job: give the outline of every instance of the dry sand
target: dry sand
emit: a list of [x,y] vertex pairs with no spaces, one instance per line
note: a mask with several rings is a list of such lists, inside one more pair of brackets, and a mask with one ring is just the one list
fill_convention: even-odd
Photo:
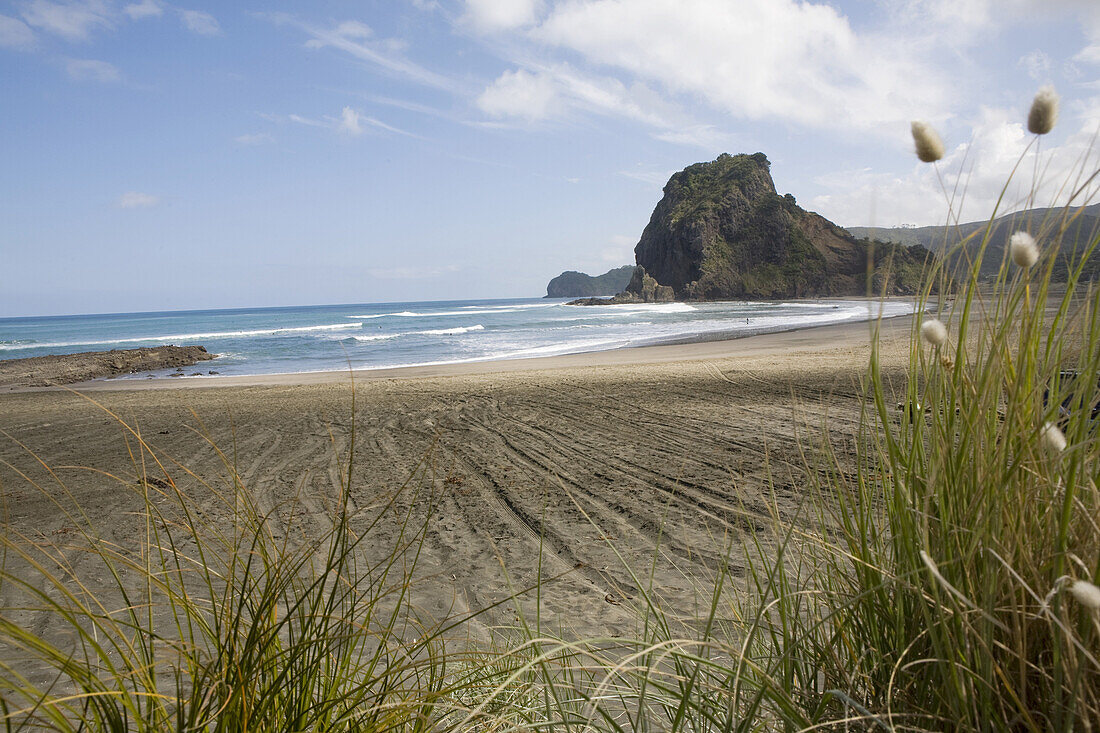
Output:
[[[862,401],[859,384],[870,355],[868,323],[824,327],[722,342],[653,347],[542,359],[356,373],[354,414],[348,373],[177,381],[95,382],[80,387],[87,397],[56,389],[0,394],[0,486],[6,505],[6,531],[63,544],[76,533],[61,510],[79,504],[107,538],[129,548],[140,540],[141,489],[124,431],[107,409],[140,430],[193,501],[204,525],[228,530],[232,514],[197,479],[218,485],[228,470],[205,436],[231,455],[247,490],[278,519],[277,533],[302,542],[328,528],[354,421],[357,430],[351,493],[358,528],[364,526],[380,499],[400,489],[421,465],[428,471],[408,484],[401,506],[419,489],[411,515],[428,526],[413,599],[424,612],[436,618],[486,606],[535,581],[541,547],[543,577],[562,575],[542,588],[541,621],[568,634],[626,635],[635,629],[629,600],[638,590],[607,541],[639,568],[647,568],[661,537],[653,581],[676,612],[691,615],[700,598],[693,583],[716,566],[726,544],[768,524],[769,506],[790,519],[807,495],[800,450],[825,423],[841,445],[856,432]],[[884,360],[900,376],[912,319],[899,318],[882,323]],[[366,554],[385,558],[398,531],[391,521],[371,531]],[[512,603],[481,616],[475,633],[516,621]],[[16,440],[35,452],[66,486],[65,493]],[[31,615],[21,621],[48,633],[48,618]],[[49,488],[49,496],[29,486],[20,471]],[[0,589],[0,607],[13,601],[6,585]],[[439,499],[429,517],[425,495]],[[80,567],[81,555],[71,550],[68,560]],[[734,554],[733,576],[745,570]],[[522,608],[534,611],[533,597]]]

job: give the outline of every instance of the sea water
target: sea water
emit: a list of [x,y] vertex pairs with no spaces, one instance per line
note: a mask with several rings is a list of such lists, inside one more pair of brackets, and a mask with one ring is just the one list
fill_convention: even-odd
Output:
[[672,303],[572,306],[565,300],[511,299],[203,310],[0,319],[0,359],[151,346],[200,344],[219,356],[194,368],[223,375],[246,375],[356,369],[372,369],[558,355],[681,341],[735,337],[913,313],[913,303],[901,301],[809,300],[786,302],[740,302]]

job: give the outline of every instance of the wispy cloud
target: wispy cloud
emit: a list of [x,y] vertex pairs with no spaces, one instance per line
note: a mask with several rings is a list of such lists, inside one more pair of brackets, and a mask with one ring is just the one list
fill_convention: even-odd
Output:
[[652,186],[663,187],[664,185],[676,170],[671,169],[665,170],[657,170],[640,166],[633,170],[629,170],[619,171],[619,175],[648,184]]
[[1052,62],[1049,56],[1041,50],[1036,49],[1021,57],[1018,62],[1018,65],[1025,70],[1029,77],[1035,80],[1041,80],[1047,76],[1052,66]]
[[137,20],[149,17],[158,17],[164,13],[165,5],[161,0],[142,0],[141,2],[130,4],[124,7],[123,12],[133,20]]
[[375,39],[373,30],[364,23],[352,20],[342,22],[331,28],[324,28],[300,21],[294,17],[284,13],[279,13],[268,16],[277,23],[294,25],[311,37],[305,44],[307,48],[316,49],[332,48],[341,51],[390,73],[410,80],[422,85],[453,92],[461,86],[454,80],[432,71],[406,58],[402,52],[403,43],[394,39]]
[[[296,114],[287,115],[286,120],[297,124],[331,130],[335,132],[351,136],[359,136],[371,128],[386,132],[419,139],[424,138],[411,132],[395,127],[373,117],[368,116],[349,106],[345,106],[339,116],[324,116],[320,118],[311,118]],[[278,115],[263,115],[268,119],[275,121],[281,121]]]
[[203,11],[180,9],[179,11],[180,18],[185,28],[199,35],[212,36],[221,34],[221,27],[217,20],[211,15]]
[[273,143],[275,140],[274,136],[268,133],[250,133],[235,137],[234,140],[239,144],[249,146],[255,146]]
[[134,191],[123,193],[117,200],[117,205],[121,208],[125,209],[148,208],[155,206],[160,202],[160,197],[146,193]]
[[512,119],[531,124],[557,119],[568,120],[581,114],[592,114],[629,119],[650,127],[654,138],[670,143],[704,148],[708,150],[720,149],[730,138],[714,126],[696,122],[678,106],[642,83],[627,84],[614,77],[587,73],[564,63],[544,65],[530,63],[529,67],[506,71],[476,98],[475,103],[479,109],[497,121]]
[[73,79],[79,81],[91,81],[103,83],[117,82],[121,80],[121,73],[115,66],[105,61],[88,59],[70,59],[65,62],[66,73]]
[[449,112],[438,108],[423,104],[406,100],[370,95],[362,95],[367,99],[372,102],[383,105],[431,116],[447,118],[453,117]]
[[29,49],[35,45],[35,36],[30,27],[18,19],[0,14],[0,48],[17,49]]
[[[221,26],[213,16],[205,11],[175,8],[164,0],[142,0],[121,5],[115,0],[30,0],[24,7],[22,13],[23,22],[0,15],[0,46],[21,44],[26,45],[30,27],[72,41],[87,41],[95,31],[113,30],[126,21],[136,21],[161,16],[171,8],[176,13],[183,27],[194,33],[210,36],[221,34]],[[5,44],[5,39],[10,37],[12,42]]]
[[62,3],[49,0],[32,0],[25,8],[22,13],[23,20],[29,25],[42,31],[61,36],[71,41],[86,40],[94,30],[114,28],[115,24],[113,17],[112,7],[102,0],[91,0],[73,1]]

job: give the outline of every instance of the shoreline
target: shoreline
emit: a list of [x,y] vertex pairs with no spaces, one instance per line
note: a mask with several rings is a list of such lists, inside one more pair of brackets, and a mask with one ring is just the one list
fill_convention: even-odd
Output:
[[[286,540],[304,548],[331,527],[331,507],[347,486],[355,511],[355,530],[374,534],[362,547],[365,562],[382,563],[402,532],[401,523],[373,522],[391,501],[426,533],[417,576],[410,585],[411,602],[431,619],[443,619],[493,607],[460,632],[484,639],[516,622],[513,604],[495,605],[542,574],[556,577],[536,598],[517,599],[527,616],[581,636],[629,635],[637,618],[628,605],[640,591],[606,541],[613,537],[627,558],[654,558],[653,581],[671,607],[688,608],[699,599],[690,579],[704,576],[728,558],[724,541],[780,517],[794,519],[806,499],[800,474],[805,437],[825,428],[851,461],[863,409],[873,321],[857,321],[722,341],[652,346],[531,359],[366,371],[199,379],[136,380],[0,393],[0,473],[14,530],[60,540],[75,530],[48,489],[63,480],[66,500],[82,505],[100,536],[134,553],[142,536],[143,473],[173,484],[210,531],[230,535],[238,525],[232,497],[245,490]],[[898,317],[881,321],[879,345],[887,380],[903,389],[913,320]],[[92,592],[113,593],[110,578],[91,578]],[[735,578],[748,570],[734,557]]]
[[740,336],[733,332],[721,332],[660,343],[549,356],[359,369],[248,375],[131,379],[102,378],[60,386],[35,387],[11,386],[0,394],[71,391],[128,391],[310,385],[365,381],[411,379],[597,367],[621,366],[734,358],[761,358],[794,351],[815,352],[831,348],[850,348],[864,343],[869,346],[872,325],[877,322],[883,335],[907,329],[913,313],[876,319],[808,326]]

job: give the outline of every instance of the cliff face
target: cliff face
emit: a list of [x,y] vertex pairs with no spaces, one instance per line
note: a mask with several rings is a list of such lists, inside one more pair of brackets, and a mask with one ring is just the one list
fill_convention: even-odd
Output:
[[566,271],[551,280],[547,286],[547,298],[601,296],[609,296],[623,291],[630,281],[635,269],[635,265],[626,265],[610,270],[602,275],[592,276],[576,271]]
[[[672,176],[635,250],[636,262],[659,283],[671,287],[678,299],[701,299],[784,298],[867,294],[867,266],[873,250],[875,293],[880,293],[883,278],[889,277],[888,295],[916,293],[927,250],[880,244],[872,248],[867,240],[859,240],[819,215],[800,209],[792,195],[779,196],[770,175],[770,164],[763,152],[750,155],[721,155],[713,162],[695,164]],[[891,261],[889,274],[884,266]]]

